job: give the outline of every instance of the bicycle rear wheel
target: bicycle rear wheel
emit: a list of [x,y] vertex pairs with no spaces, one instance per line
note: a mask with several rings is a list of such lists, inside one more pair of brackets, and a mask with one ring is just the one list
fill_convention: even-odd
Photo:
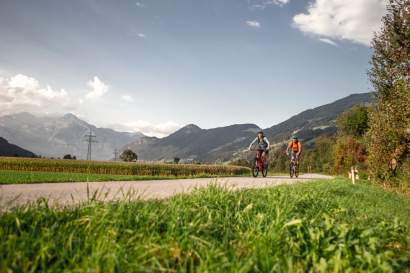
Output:
[[262,173],[263,177],[267,177],[268,171],[268,169],[266,165],[265,167],[262,171]]

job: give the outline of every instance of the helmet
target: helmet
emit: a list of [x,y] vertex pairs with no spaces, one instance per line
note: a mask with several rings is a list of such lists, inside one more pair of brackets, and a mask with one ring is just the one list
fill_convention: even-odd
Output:
[[259,131],[257,134],[259,135],[260,134],[264,135],[264,132],[263,131]]
[[298,140],[298,136],[296,135],[292,135],[292,140]]

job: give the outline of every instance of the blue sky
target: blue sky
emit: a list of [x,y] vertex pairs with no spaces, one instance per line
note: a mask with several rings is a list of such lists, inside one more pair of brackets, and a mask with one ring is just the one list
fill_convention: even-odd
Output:
[[384,0],[206,0],[141,0],[137,1],[87,0],[56,1],[52,0],[26,1],[16,0],[0,0],[0,115],[23,111],[47,114],[72,112],[95,124],[126,130],[138,130],[150,135],[163,136],[188,123],[194,123],[204,128],[216,127],[238,123],[255,123],[262,127],[269,127],[303,110],[324,104],[352,93],[368,92],[371,88],[366,76],[371,50],[369,46],[373,31],[379,30],[381,16],[385,13]]

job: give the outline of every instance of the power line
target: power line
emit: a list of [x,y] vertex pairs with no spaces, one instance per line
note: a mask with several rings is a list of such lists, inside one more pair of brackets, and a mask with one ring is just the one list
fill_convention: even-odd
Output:
[[92,143],[97,143],[96,139],[95,141],[96,135],[92,134],[91,127],[88,135],[87,133],[84,137],[86,138],[85,140],[88,144],[87,156],[87,160],[91,160],[92,156]]

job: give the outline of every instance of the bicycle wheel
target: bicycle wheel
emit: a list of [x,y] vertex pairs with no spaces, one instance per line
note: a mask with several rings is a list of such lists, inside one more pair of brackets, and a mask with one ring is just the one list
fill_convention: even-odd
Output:
[[254,163],[252,167],[252,173],[253,177],[257,177],[259,173],[259,169],[257,165],[257,161],[255,158]]
[[295,177],[298,178],[299,176],[299,168],[297,164],[295,164]]
[[263,177],[267,177],[268,171],[268,166],[266,165],[262,171],[262,173]]
[[293,178],[294,172],[293,163],[290,163],[289,169],[290,177],[291,178]]
[[257,178],[255,177],[257,177],[259,173],[259,169],[255,166],[253,166],[252,169],[252,173],[253,177]]

